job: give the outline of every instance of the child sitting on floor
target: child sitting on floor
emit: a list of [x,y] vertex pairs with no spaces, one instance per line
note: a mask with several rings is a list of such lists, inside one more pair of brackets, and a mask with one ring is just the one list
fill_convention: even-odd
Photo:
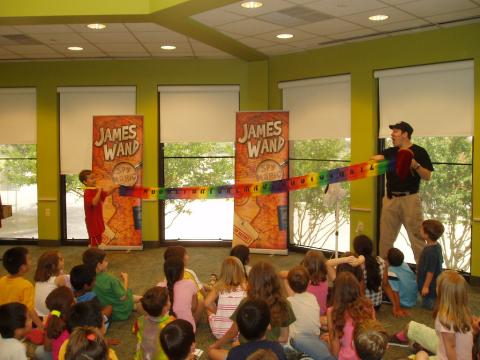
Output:
[[402,307],[407,308],[415,307],[417,300],[417,289],[416,276],[408,265],[404,261],[404,255],[398,248],[391,248],[388,252],[387,258],[389,263],[388,270],[389,268],[388,274],[389,282],[395,296]]
[[0,356],[0,360],[27,360],[26,352],[26,348],[21,341],[24,337],[31,329],[32,325],[32,321],[25,305],[17,302],[0,305]]

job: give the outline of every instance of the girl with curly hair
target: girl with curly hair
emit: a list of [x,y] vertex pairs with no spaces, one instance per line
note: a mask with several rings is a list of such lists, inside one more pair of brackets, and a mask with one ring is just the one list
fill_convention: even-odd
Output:
[[358,360],[359,358],[353,345],[353,337],[355,326],[367,320],[375,319],[375,313],[371,301],[361,295],[359,283],[352,273],[346,272],[341,272],[336,278],[333,290],[333,306],[328,309],[327,313],[327,317],[331,351],[332,355],[340,360]]

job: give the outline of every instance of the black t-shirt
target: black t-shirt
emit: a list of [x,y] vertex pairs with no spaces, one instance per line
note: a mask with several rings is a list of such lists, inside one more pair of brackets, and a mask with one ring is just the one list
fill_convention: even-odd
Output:
[[[418,192],[421,178],[416,171],[412,169],[404,180],[401,180],[397,175],[394,169],[392,171],[388,171],[386,175],[387,183],[387,192],[407,192],[414,193]],[[430,157],[425,149],[417,145],[413,144],[409,149],[414,153],[414,158],[422,167],[434,172],[434,169]],[[397,147],[386,148],[382,153],[386,160],[396,159],[399,148]]]
[[232,348],[228,353],[227,360],[244,360],[250,355],[256,351],[260,349],[269,349],[273,351],[277,356],[279,360],[286,360],[286,356],[284,352],[283,348],[278,342],[266,340],[261,340],[255,341],[248,342]]

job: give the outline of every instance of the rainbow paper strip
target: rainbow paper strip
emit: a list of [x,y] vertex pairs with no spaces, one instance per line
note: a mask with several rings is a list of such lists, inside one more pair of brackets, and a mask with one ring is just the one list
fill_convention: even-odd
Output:
[[183,200],[204,199],[212,199],[254,197],[320,187],[333,183],[357,180],[384,174],[388,171],[395,171],[395,161],[381,160],[383,161],[371,161],[333,169],[329,170],[323,170],[318,173],[312,172],[307,174],[286,179],[272,181],[258,182],[250,184],[243,184],[212,186],[204,186],[173,188],[131,187],[120,186],[119,195],[124,196],[137,197],[148,200],[162,200],[179,199]]

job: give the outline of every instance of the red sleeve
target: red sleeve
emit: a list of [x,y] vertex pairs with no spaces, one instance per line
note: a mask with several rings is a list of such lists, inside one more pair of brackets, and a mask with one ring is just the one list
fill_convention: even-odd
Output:
[[92,206],[92,202],[95,195],[95,192],[91,189],[86,189],[84,192],[84,202],[85,206]]
[[107,198],[108,194],[107,192],[103,191],[102,190],[101,196],[101,200],[100,198],[101,202],[102,202]]

